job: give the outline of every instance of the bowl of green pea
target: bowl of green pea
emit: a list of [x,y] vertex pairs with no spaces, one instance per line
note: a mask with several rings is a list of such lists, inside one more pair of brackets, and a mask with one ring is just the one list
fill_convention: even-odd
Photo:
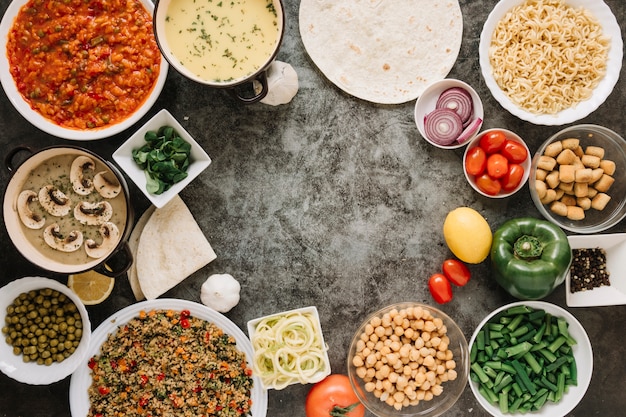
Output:
[[470,364],[469,383],[472,391],[480,405],[493,416],[520,415],[529,414],[542,417],[560,417],[568,415],[583,398],[590,383],[593,369],[593,352],[588,336],[580,322],[566,310],[556,305],[540,301],[521,301],[502,306],[485,317],[476,329],[470,341]]
[[86,360],[91,332],[91,326],[87,310],[78,297],[65,285],[56,280],[42,277],[24,277],[11,282],[0,289],[0,318],[2,322],[2,340],[0,344],[0,370],[7,376],[20,382],[35,385],[44,385],[53,383],[63,379],[73,373],[76,368]]

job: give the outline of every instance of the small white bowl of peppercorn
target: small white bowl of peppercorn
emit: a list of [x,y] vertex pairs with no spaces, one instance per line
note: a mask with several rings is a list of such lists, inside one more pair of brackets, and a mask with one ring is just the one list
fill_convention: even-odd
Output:
[[21,382],[34,385],[44,385],[53,383],[63,379],[73,373],[86,359],[91,333],[91,326],[88,314],[84,305],[71,289],[55,280],[42,277],[25,277],[11,282],[0,289],[0,320],[2,320],[2,340],[0,344],[0,370],[9,377]]
[[569,307],[582,307],[620,305],[626,305],[626,283],[619,279],[626,271],[623,264],[623,260],[626,256],[626,233],[616,233],[612,234],[592,235],[572,235],[567,237],[573,252],[572,265],[565,281],[566,302]]
[[162,109],[140,128],[114,152],[113,158],[126,174],[137,186],[154,206],[161,208],[188,185],[210,165],[211,159],[202,147],[166,109]]

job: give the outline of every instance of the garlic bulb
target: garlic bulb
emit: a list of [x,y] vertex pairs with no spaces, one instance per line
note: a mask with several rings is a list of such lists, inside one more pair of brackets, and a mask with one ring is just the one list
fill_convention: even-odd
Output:
[[240,283],[229,274],[213,274],[201,285],[201,300],[203,304],[219,312],[225,313],[229,311],[238,304],[240,297]]
[[268,82],[268,94],[259,102],[266,104],[277,106],[277,105],[289,103],[297,93],[299,86],[297,73],[291,65],[280,61],[274,61],[268,68],[267,72]]

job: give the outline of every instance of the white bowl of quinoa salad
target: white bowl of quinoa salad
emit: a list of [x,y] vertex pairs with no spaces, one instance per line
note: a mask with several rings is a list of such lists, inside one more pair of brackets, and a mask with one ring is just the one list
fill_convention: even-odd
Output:
[[199,303],[175,299],[157,299],[134,304],[119,311],[106,320],[93,332],[87,360],[73,373],[70,384],[70,407],[72,417],[106,415],[116,410],[126,412],[130,407],[150,413],[150,409],[158,409],[161,415],[174,415],[181,416],[207,414],[223,417],[251,415],[255,417],[265,417],[267,410],[267,394],[257,376],[252,373],[251,361],[253,353],[250,341],[234,323],[219,313]]

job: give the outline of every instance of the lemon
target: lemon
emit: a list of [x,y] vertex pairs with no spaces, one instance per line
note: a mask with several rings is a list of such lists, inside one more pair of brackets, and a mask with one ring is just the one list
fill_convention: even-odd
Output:
[[116,279],[107,276],[91,270],[81,273],[69,275],[67,284],[81,300],[86,305],[94,305],[103,302],[111,293]]
[[469,207],[460,207],[448,213],[444,222],[443,229],[444,238],[448,247],[455,256],[462,261],[467,263],[476,264],[481,262],[486,259],[490,251],[493,237],[492,232],[485,218],[475,210]]

